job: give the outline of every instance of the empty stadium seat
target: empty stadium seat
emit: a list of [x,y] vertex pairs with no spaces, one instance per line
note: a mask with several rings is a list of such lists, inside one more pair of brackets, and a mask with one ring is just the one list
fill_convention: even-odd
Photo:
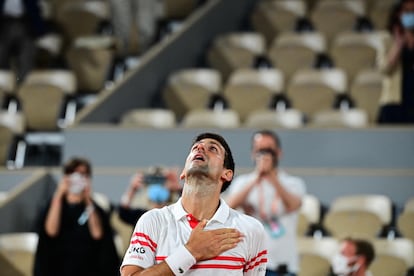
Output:
[[370,123],[374,123],[377,121],[380,104],[380,100],[383,89],[383,81],[384,77],[382,73],[377,70],[367,69],[359,72],[355,77],[351,84],[350,91],[351,98],[354,100],[357,107],[366,111],[368,115],[368,119]]
[[299,237],[298,240],[298,250],[300,258],[300,267],[298,276],[314,276],[329,275],[332,258],[339,250],[339,242],[334,238],[329,237],[325,237],[318,239],[310,237]]
[[66,1],[60,5],[56,11],[56,17],[55,19],[63,31],[68,40],[71,41],[79,37],[89,35],[96,34],[101,23],[110,19],[110,8],[107,1],[93,0],[81,1],[77,0],[75,1]]
[[296,26],[297,20],[306,16],[307,14],[307,6],[305,1],[301,0],[275,0],[271,1],[260,1],[254,11],[252,12],[251,19],[252,24],[255,30],[264,35],[268,43],[269,43],[278,35],[284,32],[294,31]]
[[298,69],[314,67],[318,54],[325,53],[327,49],[326,39],[322,33],[318,32],[308,32],[302,33],[291,32],[287,33],[283,33],[276,37],[270,46],[268,51],[268,55],[275,67],[283,71],[283,72],[288,80]]
[[74,73],[76,77],[78,90],[88,93],[98,93],[104,88],[105,82],[109,76],[114,62],[115,54],[115,39],[111,36],[106,36],[99,35],[95,36],[90,36],[78,37],[69,47],[66,52],[65,58],[69,67]]
[[385,30],[387,29],[388,19],[393,8],[396,2],[397,1],[391,0],[370,0],[372,3],[369,8],[368,13],[370,19],[375,29],[380,30]]
[[345,110],[337,109],[323,110],[315,112],[313,116],[310,119],[308,126],[316,127],[329,128],[337,127],[342,128],[361,128],[366,127],[369,125],[367,112],[365,110],[354,108],[349,109],[343,109]]
[[266,49],[266,42],[264,36],[257,32],[233,32],[218,36],[214,39],[212,47],[207,52],[207,58],[210,66],[220,72],[225,80],[229,77],[231,73],[237,69],[244,68],[248,68],[252,66],[256,56],[264,54]]
[[391,38],[389,33],[385,31],[378,31],[376,32],[346,32],[338,34],[334,39],[331,46],[330,55],[333,59],[336,67],[344,69],[348,76],[348,80],[351,82],[355,76],[363,69],[376,69],[378,60],[385,55],[386,50]]
[[406,271],[414,265],[414,248],[413,241],[408,239],[401,238],[397,238],[393,240],[387,239],[377,239],[373,240],[373,243],[376,255],[374,260],[370,267],[370,271],[376,276],[403,276],[408,275]]
[[321,217],[321,204],[318,198],[311,194],[306,194],[302,200],[302,204],[300,210],[298,219],[297,234],[299,236],[303,236],[307,234],[308,230],[314,225],[318,225],[320,221]]
[[331,109],[337,96],[347,91],[347,76],[345,72],[338,68],[333,68],[331,69],[300,69],[294,74],[289,82],[287,89],[287,95],[291,101],[292,107],[299,110],[309,117],[313,116],[315,112],[327,109]]
[[176,126],[176,118],[174,113],[172,110],[164,109],[153,108],[151,109],[134,109],[127,112],[123,115],[120,122],[120,126],[124,127],[145,128],[172,128]]
[[191,110],[196,109],[201,109],[206,108],[209,100],[211,96],[220,92],[222,88],[222,76],[218,70],[207,68],[186,68],[173,73],[169,76],[167,84],[163,91],[163,95],[162,95],[167,107],[174,112],[178,120],[181,120],[184,115]]
[[263,69],[259,70],[255,69],[238,69],[231,75],[224,88],[224,96],[228,101],[231,108],[238,112],[242,121],[245,120],[249,113],[259,109],[264,109],[268,107],[274,95],[282,92],[285,88],[284,75],[279,69]]
[[328,40],[328,43],[332,41],[333,37],[342,32],[349,31],[353,29],[359,17],[365,16],[366,12],[366,8],[363,0],[319,0],[313,8],[311,14],[311,19],[316,30],[324,33]]
[[221,111],[217,111],[209,109],[200,109],[196,110],[192,110],[186,114],[181,122],[180,126],[186,128],[236,128],[240,127],[240,120],[239,116],[236,111],[230,109],[226,109]]
[[38,238],[37,234],[32,232],[25,232],[21,233],[6,233],[0,234],[0,253],[19,273],[19,275],[26,276],[32,275],[34,261],[34,257],[37,246]]
[[5,166],[8,158],[14,138],[15,135],[12,129],[4,125],[0,124],[0,166]]
[[11,93],[15,88],[16,82],[16,78],[14,73],[10,70],[0,70],[0,91]]
[[397,226],[399,231],[401,232],[402,236],[411,240],[414,242],[414,197],[407,200],[407,201],[401,214],[398,216],[397,221]]
[[377,237],[384,226],[386,226],[390,224],[392,217],[392,202],[388,197],[381,195],[366,194],[368,195],[356,195],[342,196],[337,198],[332,202],[328,211],[325,215],[323,222],[324,228],[330,232],[330,234],[337,238],[345,238],[346,236],[371,239]]
[[244,127],[257,128],[299,128],[304,126],[303,114],[299,111],[294,109],[288,109],[280,111],[267,109],[261,110],[256,110],[248,114],[244,123]]

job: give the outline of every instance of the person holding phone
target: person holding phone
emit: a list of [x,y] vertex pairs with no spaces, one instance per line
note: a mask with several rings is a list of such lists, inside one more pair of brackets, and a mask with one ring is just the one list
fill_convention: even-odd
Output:
[[292,176],[279,168],[279,161],[282,155],[281,144],[280,140],[277,134],[269,130],[261,130],[253,133],[251,155],[255,165],[255,169],[252,173],[236,176],[229,190],[226,200],[229,206],[233,208],[239,208],[246,213],[260,220],[266,229],[266,244],[268,247],[268,262],[266,275],[296,275],[299,270],[299,266],[298,253],[296,247],[296,233],[298,214],[301,205],[302,199],[306,192],[305,182],[298,177]]
[[[128,186],[122,195],[118,209],[119,218],[124,222],[134,227],[138,219],[148,210],[154,208],[160,208],[171,203],[174,196],[178,196],[181,194],[182,188],[179,177],[178,169],[172,168],[170,169],[158,167],[154,167],[150,172],[146,173],[139,171],[134,174],[131,178]],[[146,190],[148,202],[145,202],[142,207],[134,207],[133,204],[134,198],[137,192],[142,190]]]
[[[39,241],[35,257],[34,276],[63,275],[86,275],[90,276],[97,275],[117,275],[120,259],[117,254],[113,240],[113,233],[109,221],[109,214],[92,200],[92,185],[91,180],[92,170],[89,161],[83,158],[74,157],[63,166],[63,176],[51,199],[39,216],[38,229]],[[100,265],[96,266],[91,265],[92,261]]]
[[391,13],[389,21],[389,31],[392,35],[392,42],[386,55],[380,57],[379,66],[381,71],[385,76],[384,87],[381,102],[382,105],[380,109],[378,122],[384,124],[394,123],[405,124],[410,124],[414,123],[414,0],[403,0],[397,2],[394,9]]

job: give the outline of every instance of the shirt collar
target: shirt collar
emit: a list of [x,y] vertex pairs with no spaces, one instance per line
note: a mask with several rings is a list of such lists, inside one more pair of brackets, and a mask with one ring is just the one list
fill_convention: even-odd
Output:
[[[210,221],[216,221],[220,223],[224,224],[227,219],[229,215],[230,209],[226,202],[221,198],[220,199],[220,203],[219,207],[215,213]],[[186,219],[186,215],[188,214],[183,208],[181,199],[180,197],[176,203],[172,205],[173,209],[172,210],[176,221],[178,221],[182,219]]]

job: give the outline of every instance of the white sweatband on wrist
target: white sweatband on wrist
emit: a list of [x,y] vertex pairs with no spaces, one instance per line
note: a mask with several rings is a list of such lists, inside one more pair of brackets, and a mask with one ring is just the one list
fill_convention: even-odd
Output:
[[182,245],[171,255],[166,258],[165,260],[168,265],[171,269],[173,271],[174,275],[182,275],[187,271],[196,263],[196,259],[194,257],[188,250],[184,245]]

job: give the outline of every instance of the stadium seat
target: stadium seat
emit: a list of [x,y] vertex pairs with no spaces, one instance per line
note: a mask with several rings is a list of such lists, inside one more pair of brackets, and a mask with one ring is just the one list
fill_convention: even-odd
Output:
[[292,32],[281,33],[281,34],[275,38],[270,47],[267,54],[276,68],[282,70],[285,75],[286,79],[288,79],[299,69],[314,67],[318,54],[326,52],[327,48],[325,37],[321,32],[308,32],[302,33]]
[[401,214],[398,216],[397,221],[397,227],[400,232],[401,232],[402,236],[411,240],[414,242],[414,197],[407,200],[407,201]]
[[96,34],[102,22],[110,20],[110,8],[107,1],[93,0],[81,1],[77,0],[75,1],[66,1],[62,4],[58,6],[58,10],[56,10],[56,16],[55,20],[62,30],[68,40],[72,41],[79,37]]
[[292,107],[301,111],[309,118],[313,116],[315,112],[327,109],[331,109],[337,96],[347,91],[347,77],[345,72],[338,68],[333,68],[331,69],[299,69],[292,77],[288,84],[287,91],[287,96],[291,101]]
[[19,275],[26,276],[32,275],[34,261],[34,257],[37,246],[38,238],[37,234],[33,232],[23,232],[21,233],[6,233],[0,234],[0,252],[1,256],[5,258],[9,264],[13,265],[13,266],[19,273]]
[[0,70],[0,91],[11,93],[15,88],[16,82],[14,73],[10,70]]
[[385,55],[386,50],[391,38],[389,33],[385,31],[378,31],[376,32],[346,32],[338,34],[334,39],[331,46],[330,55],[333,59],[336,67],[342,68],[347,73],[350,83],[360,71],[364,69],[376,69],[378,60]]
[[355,77],[351,84],[350,93],[351,97],[355,102],[355,106],[366,111],[368,115],[368,119],[370,123],[374,123],[377,121],[380,104],[380,100],[383,89],[383,81],[384,77],[381,72],[376,70],[368,69],[359,72]]
[[15,135],[12,129],[7,126],[0,124],[0,166],[5,166],[10,153],[11,148]]
[[392,202],[388,197],[381,195],[368,194],[366,195],[356,195],[342,196],[337,198],[332,202],[328,211],[325,215],[323,222],[324,228],[333,236],[337,238],[344,238],[348,236],[352,237],[365,238],[371,239],[376,238],[384,227],[390,224],[392,217]]
[[315,112],[313,116],[310,119],[308,126],[314,127],[327,128],[332,128],[336,127],[343,128],[361,128],[366,127],[369,125],[367,112],[365,110],[354,108],[349,109],[343,109],[345,110],[337,109],[323,110]]
[[[10,97],[10,95],[14,94],[14,93],[16,86],[15,74],[10,70],[0,70],[0,107],[3,108],[9,108],[5,106],[9,104],[5,101]],[[17,110],[17,104],[14,109]]]
[[397,238],[392,240],[386,239],[377,239],[373,240],[374,247],[376,256],[373,262],[370,267],[370,271],[376,276],[403,276],[408,275],[406,271],[414,265],[414,248],[413,241],[408,239],[401,238]]
[[259,69],[261,70],[251,69],[241,69],[237,70],[231,75],[224,88],[224,96],[228,101],[231,108],[238,112],[242,121],[244,122],[248,115],[250,113],[256,110],[268,108],[272,98],[275,94],[282,93],[285,88],[284,75],[279,69]]
[[353,29],[359,17],[365,16],[366,12],[365,6],[363,0],[319,0],[313,8],[310,16],[316,30],[322,32],[327,38],[329,44],[332,41],[333,37],[342,32],[349,31]]
[[236,111],[229,109],[225,109],[221,111],[217,111],[209,109],[198,109],[190,111],[186,114],[181,122],[180,126],[184,128],[236,128],[240,127],[240,120],[239,116]]
[[294,31],[296,26],[297,20],[306,16],[307,14],[307,9],[306,2],[302,0],[274,0],[272,1],[261,1],[253,11],[251,17],[251,21],[254,29],[265,36],[267,42],[270,43],[275,37],[284,32]]
[[246,119],[244,123],[244,127],[257,128],[299,128],[304,126],[303,115],[300,111],[293,109],[287,109],[282,111],[266,109],[256,110],[248,114]]
[[321,204],[318,198],[311,194],[306,194],[302,200],[302,204],[300,210],[298,219],[297,234],[299,236],[305,236],[310,228],[314,225],[318,225],[320,221],[321,215]]
[[298,240],[298,250],[300,258],[300,267],[298,276],[314,276],[329,275],[330,267],[332,258],[339,250],[339,242],[334,238],[328,237],[318,238],[318,239],[310,237],[299,237]]
[[234,32],[221,35],[214,39],[212,47],[207,52],[207,58],[210,66],[220,72],[225,80],[229,77],[231,73],[237,69],[244,68],[251,68],[256,57],[265,53],[266,47],[266,42],[264,36],[257,32]]
[[164,11],[163,18],[166,19],[180,19],[184,18],[190,14],[196,7],[196,2],[198,1],[188,0],[164,0],[163,3],[163,7]]
[[174,113],[172,110],[166,109],[151,108],[149,109],[134,109],[127,112],[123,115],[120,121],[119,125],[123,127],[144,128],[172,128],[176,126],[176,118]]
[[72,94],[76,93],[77,88],[77,84],[75,75],[74,75],[73,71],[64,69],[46,69],[44,70],[35,70],[31,71],[24,81],[24,85],[39,85],[46,84],[58,87],[66,94]]
[[207,68],[188,68],[177,71],[171,74],[162,95],[167,107],[174,112],[178,120],[181,120],[184,115],[191,110],[196,109],[202,109],[206,107],[211,96],[220,92],[222,88],[222,76],[218,70]]
[[387,28],[388,20],[387,20],[390,16],[390,14],[396,1],[392,0],[371,0],[369,1],[373,3],[369,6],[368,14],[371,21],[373,25],[376,30],[386,30]]
[[111,36],[106,36],[99,35],[95,36],[86,36],[77,38],[69,47],[66,53],[65,58],[69,67],[74,73],[76,77],[78,90],[84,93],[98,93],[105,87],[105,82],[110,74],[114,62],[115,54],[115,39]]

